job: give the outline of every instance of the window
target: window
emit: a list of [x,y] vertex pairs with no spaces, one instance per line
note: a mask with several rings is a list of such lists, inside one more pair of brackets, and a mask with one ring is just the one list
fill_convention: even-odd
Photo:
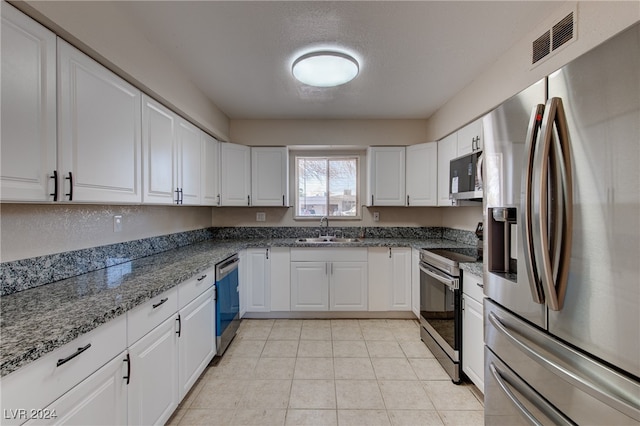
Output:
[[326,156],[322,157],[316,156],[296,156],[296,214],[296,218],[307,218],[328,216],[334,218],[360,218],[360,213],[358,187],[359,177],[359,156]]

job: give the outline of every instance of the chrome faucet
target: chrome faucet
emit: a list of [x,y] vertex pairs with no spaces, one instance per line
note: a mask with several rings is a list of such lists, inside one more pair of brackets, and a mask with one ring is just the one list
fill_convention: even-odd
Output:
[[[328,229],[329,225],[328,217],[327,216],[323,216],[320,220],[320,234],[322,234],[322,230],[321,232],[323,222],[327,223],[326,224],[325,226],[325,230],[329,230]],[[326,231],[325,232],[326,235]]]
[[328,228],[329,224],[328,218],[327,216],[323,216],[320,220],[320,226],[322,229],[322,223],[325,222],[326,222],[326,223],[325,227]]

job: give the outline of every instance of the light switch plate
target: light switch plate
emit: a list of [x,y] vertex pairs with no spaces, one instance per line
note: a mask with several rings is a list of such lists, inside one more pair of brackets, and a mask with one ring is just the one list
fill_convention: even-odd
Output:
[[257,212],[256,215],[256,221],[259,222],[265,222],[266,220],[266,213],[264,212]]
[[374,222],[378,222],[380,220],[380,216],[379,212],[373,212],[373,220]]

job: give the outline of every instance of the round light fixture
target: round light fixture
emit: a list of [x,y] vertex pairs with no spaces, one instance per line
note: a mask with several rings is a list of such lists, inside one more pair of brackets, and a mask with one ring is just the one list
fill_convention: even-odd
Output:
[[352,57],[343,53],[332,51],[320,51],[309,53],[301,56],[294,61],[292,68],[292,72],[295,78],[301,82],[308,85],[318,87],[332,87],[344,84],[352,80],[358,75],[359,69],[359,63]]

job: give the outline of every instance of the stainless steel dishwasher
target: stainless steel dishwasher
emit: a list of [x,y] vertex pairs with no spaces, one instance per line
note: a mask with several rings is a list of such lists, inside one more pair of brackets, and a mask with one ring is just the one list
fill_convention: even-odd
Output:
[[221,356],[235,336],[240,323],[239,314],[239,291],[238,268],[240,260],[238,254],[235,254],[216,265],[216,297],[216,343],[217,355]]

